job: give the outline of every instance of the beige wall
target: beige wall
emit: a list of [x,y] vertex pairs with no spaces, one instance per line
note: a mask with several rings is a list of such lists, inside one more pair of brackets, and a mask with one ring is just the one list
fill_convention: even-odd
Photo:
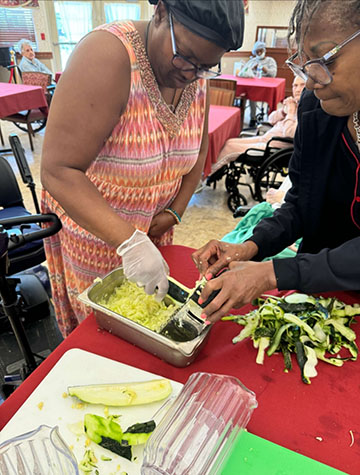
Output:
[[292,11],[296,3],[296,0],[249,0],[249,13],[245,15],[245,30],[244,43],[242,49],[250,52],[251,50],[256,38],[256,30],[258,25],[269,26],[288,26]]
[[[296,3],[296,0],[249,0],[249,13],[245,15],[245,30],[244,43],[241,49],[244,51],[251,51],[256,35],[256,29],[258,25],[275,26],[288,26],[291,13]],[[50,29],[49,25],[50,23],[47,19],[46,3],[52,0],[39,0],[39,8],[33,8],[33,15],[37,38],[39,51],[50,52],[54,53],[54,48],[51,39]],[[139,0],[142,4],[142,15],[144,19],[150,18],[153,11],[153,6],[149,4],[147,0]],[[233,71],[234,58],[224,58],[222,65],[225,72],[229,74]],[[54,71],[60,68],[55,61],[55,54],[53,61],[46,60],[42,61],[52,70]],[[41,33],[45,33],[45,40],[41,40]],[[94,0],[95,3],[100,0]]]

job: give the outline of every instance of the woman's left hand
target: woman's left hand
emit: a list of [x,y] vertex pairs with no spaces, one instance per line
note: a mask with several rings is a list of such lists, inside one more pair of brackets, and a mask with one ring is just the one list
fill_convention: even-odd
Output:
[[244,262],[230,262],[229,267],[229,271],[224,272],[219,276],[207,282],[201,294],[199,303],[205,302],[214,290],[221,290],[218,294],[204,309],[203,314],[205,314],[207,320],[213,323],[229,313],[232,308],[238,308],[250,302],[255,298],[259,297],[263,292],[276,288],[276,279],[272,261],[262,262],[257,262],[248,261]]
[[151,222],[148,234],[151,237],[160,237],[174,225],[176,224],[174,218],[168,213],[164,212],[160,212],[160,213],[154,216]]

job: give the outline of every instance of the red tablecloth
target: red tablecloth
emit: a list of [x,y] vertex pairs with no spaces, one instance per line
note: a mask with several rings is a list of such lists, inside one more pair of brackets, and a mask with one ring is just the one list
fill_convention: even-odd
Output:
[[55,75],[55,82],[57,83],[59,80],[61,76],[62,72],[56,72]]
[[271,111],[276,110],[278,103],[283,101],[285,97],[285,84],[286,82],[284,78],[269,78],[265,77],[260,79],[256,78],[242,78],[231,75],[221,75],[219,78],[235,80],[237,83],[236,96],[239,96],[245,92],[249,100],[256,101],[267,102]]
[[220,151],[227,139],[239,136],[242,127],[241,120],[241,110],[236,107],[231,107],[212,105],[211,104],[209,112],[209,121],[208,125],[209,141],[208,151],[204,167],[203,178],[206,178],[210,173],[212,164],[216,162]]
[[47,103],[43,89],[39,86],[33,86],[0,82],[0,118],[8,116],[24,110],[42,108],[48,108]]
[[[286,374],[283,370],[283,359],[281,355],[266,356],[264,366],[255,364],[256,351],[251,342],[246,340],[233,346],[232,339],[242,328],[233,322],[218,322],[211,331],[209,341],[194,363],[185,368],[177,368],[105,331],[99,329],[92,314],[80,325],[0,407],[0,429],[2,428],[55,364],[65,351],[72,348],[80,348],[184,383],[192,372],[201,371],[233,375],[239,378],[242,383],[255,392],[259,406],[254,412],[248,426],[249,431],[259,436],[353,475],[360,473],[360,418],[359,401],[360,361],[345,363],[343,367],[338,368],[319,361],[318,368],[318,375],[309,386],[301,382],[300,373],[296,363],[293,370]],[[167,246],[162,249],[163,255],[169,264],[172,275],[188,287],[193,286],[198,274],[190,258],[191,249],[181,246]],[[338,297],[350,303],[360,300],[359,294],[337,293]],[[350,430],[353,434],[355,443],[351,444]],[[355,330],[359,337],[360,329],[355,326]]]

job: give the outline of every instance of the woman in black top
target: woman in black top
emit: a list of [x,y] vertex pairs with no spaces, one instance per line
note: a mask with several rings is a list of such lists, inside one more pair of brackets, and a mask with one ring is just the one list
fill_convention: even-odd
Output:
[[[290,165],[290,177],[293,185],[287,194],[284,205],[270,218],[264,220],[255,229],[252,237],[243,244],[233,245],[213,240],[193,254],[193,259],[202,274],[209,280],[226,266],[231,270],[209,281],[205,287],[202,296],[204,302],[213,290],[221,289],[220,293],[203,311],[209,321],[216,321],[235,307],[241,306],[270,289],[295,289],[305,292],[315,292],[360,289],[360,115],[360,85],[359,81],[360,69],[359,51],[360,45],[360,2],[356,0],[341,2],[334,0],[298,0],[291,19],[289,37],[294,34],[299,51],[286,62],[290,68],[305,79],[307,91],[303,93],[298,112],[298,127],[295,137],[294,152]],[[304,239],[296,257],[262,262],[253,262],[275,254],[301,237]]]

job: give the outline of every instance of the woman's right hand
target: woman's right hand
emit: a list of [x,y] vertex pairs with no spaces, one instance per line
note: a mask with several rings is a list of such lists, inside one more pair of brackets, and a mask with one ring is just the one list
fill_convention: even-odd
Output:
[[153,294],[157,287],[156,300],[161,301],[167,293],[169,284],[167,277],[169,270],[167,263],[163,258],[160,252],[145,233],[136,230],[130,238],[124,242],[117,248],[117,252],[122,258],[123,269],[126,278],[131,281],[136,283],[140,286],[144,286],[146,294]]
[[216,240],[212,240],[192,254],[192,258],[202,277],[205,275],[208,280],[219,273],[223,269],[228,267],[230,262],[235,261],[246,261],[252,258],[257,253],[258,249],[256,245],[250,241],[240,244],[233,244]]

